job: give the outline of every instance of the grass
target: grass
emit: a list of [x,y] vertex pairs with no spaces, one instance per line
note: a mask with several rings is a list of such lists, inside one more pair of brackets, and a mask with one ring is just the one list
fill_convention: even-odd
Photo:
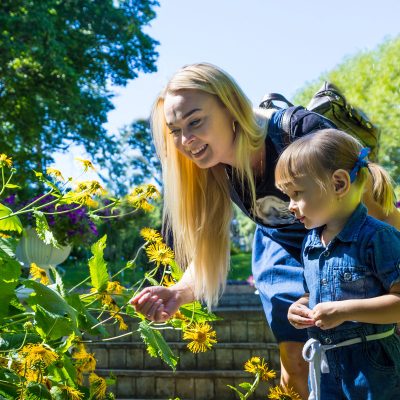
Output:
[[231,256],[231,266],[230,271],[228,277],[229,280],[247,280],[250,275],[252,274],[251,269],[251,252],[246,253],[241,253],[235,254]]

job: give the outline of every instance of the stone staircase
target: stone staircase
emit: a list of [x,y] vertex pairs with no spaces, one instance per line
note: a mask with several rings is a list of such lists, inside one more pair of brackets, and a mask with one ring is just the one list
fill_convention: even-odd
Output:
[[[163,334],[175,354],[180,357],[175,373],[161,359],[151,357],[147,354],[145,346],[136,331],[137,327],[131,324],[130,328],[136,333],[121,340],[97,344],[92,344],[89,348],[95,353],[97,360],[97,373],[102,376],[108,376],[111,372],[116,378],[116,386],[111,388],[118,399],[158,399],[205,400],[235,399],[239,397],[225,385],[236,385],[244,381],[252,382],[252,375],[243,371],[243,365],[250,357],[257,356],[264,357],[271,369],[279,370],[279,356],[277,344],[266,322],[259,297],[254,292],[254,288],[248,285],[229,285],[215,312],[222,320],[213,322],[213,327],[216,331],[218,343],[214,345],[213,349],[204,353],[192,354],[186,347],[187,342],[181,341],[181,332],[173,330],[165,330]],[[262,382],[251,399],[256,400],[267,399],[268,385],[278,384],[278,379],[272,382]],[[122,332],[110,332],[116,336]]]

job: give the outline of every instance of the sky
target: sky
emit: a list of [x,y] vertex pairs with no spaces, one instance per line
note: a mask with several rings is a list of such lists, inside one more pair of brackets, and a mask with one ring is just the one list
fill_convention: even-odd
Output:
[[[138,78],[128,83],[126,87],[110,87],[114,95],[113,102],[115,109],[109,112],[106,129],[114,133],[137,118],[148,118],[154,99],[177,69],[186,64],[203,61],[218,65],[231,75],[242,88],[254,105],[258,104],[266,92],[279,92],[292,99],[296,91],[358,52],[374,49],[386,39],[400,35],[400,0],[338,0],[331,2],[320,0],[159,0],[160,5],[154,8],[157,15],[144,30],[154,39],[160,42],[156,49],[159,54],[156,73],[148,74],[140,73]],[[74,149],[74,153],[57,157],[56,165],[69,176],[74,174],[71,160],[76,156],[84,156],[81,149]]]

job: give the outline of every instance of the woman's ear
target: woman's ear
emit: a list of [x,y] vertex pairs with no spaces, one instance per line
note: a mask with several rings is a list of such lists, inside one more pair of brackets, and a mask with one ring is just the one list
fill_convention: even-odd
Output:
[[342,169],[337,169],[339,170],[334,171],[332,175],[332,180],[334,188],[335,194],[340,198],[346,194],[347,194],[350,189],[351,182],[350,181],[350,177],[348,172]]

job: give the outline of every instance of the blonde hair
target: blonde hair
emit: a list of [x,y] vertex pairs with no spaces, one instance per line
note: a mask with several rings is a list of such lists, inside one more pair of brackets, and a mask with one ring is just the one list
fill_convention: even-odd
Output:
[[235,122],[235,156],[236,166],[235,171],[241,182],[249,185],[252,204],[255,204],[255,190],[253,174],[250,162],[250,155],[262,146],[264,138],[256,122],[251,103],[233,79],[225,72],[212,64],[200,63],[183,67],[174,75],[155,101],[151,116],[152,135],[162,165],[164,188],[164,203],[163,218],[166,230],[172,232],[174,249],[178,263],[185,267],[192,261],[194,265],[194,292],[196,298],[205,300],[209,308],[217,302],[220,294],[224,289],[230,261],[230,223],[232,216],[232,207],[229,184],[224,166],[220,165],[207,169],[201,169],[189,159],[177,151],[165,121],[164,108],[164,100],[167,94],[173,94],[181,90],[196,90],[215,96],[218,100],[229,112]]
[[[293,179],[305,176],[311,177],[318,183],[322,190],[326,189],[332,173],[338,169],[344,169],[350,173],[356,164],[358,157],[363,146],[357,139],[342,131],[334,129],[324,129],[307,135],[295,141],[284,150],[278,161],[275,172],[275,181],[278,188],[284,191]],[[370,172],[373,179],[373,198],[383,209],[386,216],[394,209],[395,197],[391,179],[387,171],[378,164],[368,161],[367,168],[360,168],[353,184],[359,186],[360,191],[364,188]]]

